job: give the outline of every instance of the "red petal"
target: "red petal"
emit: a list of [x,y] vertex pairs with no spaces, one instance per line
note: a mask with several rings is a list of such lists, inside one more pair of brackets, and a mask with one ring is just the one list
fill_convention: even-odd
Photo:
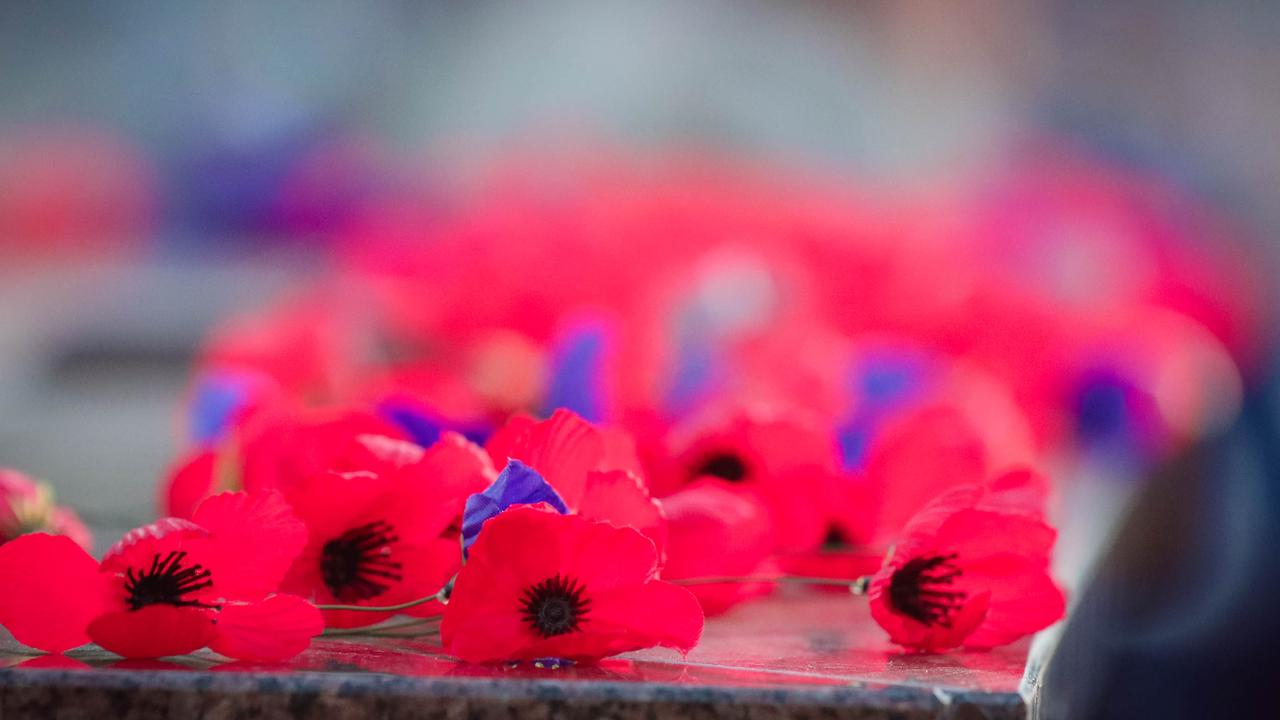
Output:
[[1029,468],[1019,468],[1005,473],[996,477],[987,484],[987,492],[979,503],[980,508],[1029,514],[1039,517],[1044,514],[1050,493],[1050,483],[1044,475]]
[[420,461],[403,469],[396,478],[392,492],[396,496],[390,500],[390,513],[383,518],[395,526],[401,538],[409,542],[424,542],[438,538],[448,527],[460,518],[467,498],[474,493],[481,492],[496,479],[497,473],[484,450],[455,432],[445,432],[424,454]]
[[983,623],[964,643],[965,648],[986,649],[1006,644],[1047,627],[1062,618],[1065,612],[1065,596],[1044,567],[1023,561],[1020,567],[1007,567],[987,584],[992,588],[989,612]]
[[294,595],[278,594],[256,603],[229,603],[217,615],[217,635],[208,643],[214,651],[231,658],[245,660],[272,661],[288,659],[300,653],[310,645],[311,639],[323,632],[324,624],[320,611],[310,603]]
[[[718,480],[704,479],[664,499],[662,503],[669,517],[668,529],[667,560],[662,572],[664,580],[718,576],[740,576],[764,574],[773,546],[769,513],[756,495],[743,488],[728,485]],[[709,615],[723,612],[741,601],[769,592],[773,586],[734,583],[730,584],[698,586],[692,590]]]
[[242,451],[243,487],[251,491],[280,489],[290,496],[294,484],[312,476],[332,470],[350,470],[349,464],[369,455],[368,449],[358,444],[356,438],[365,435],[378,435],[402,439],[406,437],[401,429],[371,412],[340,408],[313,411],[296,416],[284,415],[259,418],[249,430]]
[[661,556],[665,547],[667,536],[667,521],[659,503],[650,496],[647,488],[639,477],[625,470],[595,471],[588,474],[584,494],[578,508],[578,513],[587,519],[611,522],[615,525],[633,527],[654,542]]
[[161,518],[155,522],[129,531],[114,545],[104,555],[101,566],[102,571],[124,572],[129,567],[149,565],[154,556],[166,554],[171,551],[180,549],[189,541],[206,539],[209,534],[207,530],[189,521],[178,518]]
[[529,432],[537,422],[534,418],[523,414],[515,414],[510,417],[502,427],[498,429],[490,436],[485,445],[485,450],[495,467],[505,467],[509,458],[513,457],[514,448],[518,440]]
[[896,611],[887,597],[887,584],[874,584],[869,595],[869,604],[872,617],[889,635],[892,642],[914,649],[933,652],[945,650],[960,646],[983,621],[988,611],[989,593],[981,593],[969,596],[962,607],[951,616],[950,626],[934,624],[926,625]]
[[381,518],[388,497],[390,482],[387,477],[368,472],[352,472],[346,473],[326,472],[296,481],[285,496],[295,513],[305,523],[311,544],[323,543],[364,522],[370,517]]
[[657,581],[592,596],[593,603],[584,626],[584,633],[589,637],[601,634],[611,636],[600,652],[587,653],[595,658],[656,645],[674,648],[684,653],[690,651],[699,641],[704,626],[704,616],[700,604],[688,589],[666,582]]
[[548,419],[534,425],[513,444],[510,456],[519,459],[540,472],[573,510],[581,501],[588,471],[597,469],[604,453],[604,441],[600,432],[589,423],[569,410],[559,409]]
[[196,454],[170,469],[165,480],[160,486],[161,494],[159,501],[161,515],[190,519],[196,507],[214,488],[217,453],[213,451],[204,451]]
[[100,616],[88,626],[89,637],[105,649],[128,658],[150,658],[188,654],[208,645],[216,633],[212,610],[166,605],[150,605],[135,611],[122,610]]
[[0,622],[24,645],[50,652],[58,653],[87,643],[89,638],[86,627],[108,607],[108,578],[98,572],[98,565],[85,550],[67,537],[35,533],[21,536],[0,546]]
[[214,534],[206,558],[201,558],[212,572],[219,594],[231,598],[256,599],[277,590],[291,564],[307,542],[307,529],[277,490],[251,494],[240,492],[218,494],[207,499],[195,510],[194,521]]
[[635,438],[627,431],[617,427],[609,427],[599,428],[603,441],[603,453],[597,469],[604,470],[616,470],[627,471],[640,478],[644,478],[644,466],[638,456]]
[[487,611],[477,608],[475,612],[463,612],[464,605],[457,605],[452,599],[446,607],[441,627],[441,642],[446,652],[464,661],[477,663],[498,662],[529,658],[548,657],[548,655],[529,654],[526,649],[537,644],[537,638],[521,618],[518,604],[514,601]]
[[878,497],[874,536],[876,542],[887,541],[897,534],[914,514],[952,487],[963,485],[980,485],[985,471],[985,451],[979,436],[959,412],[949,407],[928,407],[911,413],[885,428],[869,450],[866,473],[868,486]]
[[1041,569],[1047,564],[1056,536],[1056,531],[1043,521],[1031,516],[987,511],[974,509],[957,511],[947,518],[931,540],[931,546],[941,551],[957,553],[964,564],[974,563],[991,556],[1014,556],[1037,560]]
[[[365,434],[355,437],[358,447],[366,449],[377,462],[393,468],[399,468],[421,461],[424,451],[422,447],[410,441],[379,435]],[[371,469],[361,462],[360,465],[346,468],[354,470]],[[347,461],[351,462],[352,458],[348,456]]]

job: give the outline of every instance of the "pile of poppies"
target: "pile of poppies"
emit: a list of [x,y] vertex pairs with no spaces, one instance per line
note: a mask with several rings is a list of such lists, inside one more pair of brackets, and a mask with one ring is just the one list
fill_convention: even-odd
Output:
[[656,645],[689,652],[701,636],[704,618],[775,592],[783,581],[842,586],[860,596],[891,641],[914,650],[986,649],[1011,642],[1060,620],[1066,599],[1051,573],[1053,499],[1082,459],[1131,472],[1230,422],[1258,350],[1262,313],[1244,257],[1225,250],[1211,217],[1145,179],[1062,156],[1011,170],[969,195],[872,201],[846,185],[709,162],[629,166],[555,163],[505,166],[465,197],[379,203],[338,242],[332,274],[291,298],[215,327],[199,356],[184,407],[187,449],[159,484],[159,520],[130,532],[95,561],[83,526],[43,486],[15,472],[0,472],[0,623],[25,645],[57,654],[90,642],[126,657],[172,657],[205,648],[237,660],[270,661],[293,657],[319,635],[416,634],[437,639],[444,651],[467,662],[586,661]]

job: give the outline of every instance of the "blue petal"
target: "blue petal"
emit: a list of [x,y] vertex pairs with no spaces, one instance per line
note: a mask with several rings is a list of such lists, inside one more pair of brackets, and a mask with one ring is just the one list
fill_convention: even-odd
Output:
[[189,425],[192,442],[202,446],[211,446],[217,444],[225,437],[237,412],[248,402],[256,377],[233,371],[213,371],[200,378],[196,386],[190,410]]
[[567,506],[552,486],[535,470],[518,460],[510,459],[501,473],[485,491],[470,496],[465,503],[462,526],[463,548],[464,555],[479,534],[484,523],[512,505],[545,502],[563,514],[568,512]]
[[402,428],[416,444],[426,447],[433,445],[444,431],[453,431],[461,434],[469,440],[478,444],[483,444],[491,433],[491,427],[483,422],[463,423],[451,421],[418,402],[399,398],[393,398],[382,401],[377,407],[377,414]]

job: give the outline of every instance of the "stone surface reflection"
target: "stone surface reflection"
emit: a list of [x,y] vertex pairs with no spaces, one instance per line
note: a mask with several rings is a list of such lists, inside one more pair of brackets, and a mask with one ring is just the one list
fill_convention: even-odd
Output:
[[[531,665],[485,666],[460,663],[442,654],[438,645],[429,638],[321,638],[304,654],[286,663],[223,662],[210,653],[153,661],[125,661],[90,647],[71,652],[69,657],[20,655],[11,640],[0,649],[0,700],[38,676],[48,688],[110,685],[117,692],[144,695],[157,690],[215,694],[258,690],[294,694],[348,692],[358,687],[373,693],[461,696],[468,702],[520,702],[569,698],[637,702],[748,702],[878,706],[928,718],[950,701],[981,704],[988,716],[1020,717],[1026,713],[1017,691],[1029,653],[1026,643],[989,652],[924,655],[906,653],[892,646],[871,620],[863,600],[841,594],[791,592],[741,607],[708,623],[702,643],[685,658],[672,650],[647,650],[598,663],[549,669]],[[109,680],[87,682],[85,676],[106,676]]]

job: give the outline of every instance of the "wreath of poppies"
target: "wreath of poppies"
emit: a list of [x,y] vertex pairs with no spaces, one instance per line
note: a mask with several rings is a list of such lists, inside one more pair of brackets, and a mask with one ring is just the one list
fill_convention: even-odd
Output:
[[[891,641],[915,652],[990,648],[1015,641],[1063,618],[1066,597],[1050,571],[1056,532],[1046,519],[1055,488],[1042,469],[1091,452],[1149,463],[1228,417],[1256,320],[1246,278],[1215,256],[1192,257],[1140,198],[1103,169],[1056,174],[1037,167],[1005,191],[1023,203],[973,203],[956,223],[871,205],[841,189],[716,171],[670,173],[656,184],[593,169],[550,192],[509,178],[442,218],[358,226],[330,279],[303,295],[221,325],[211,333],[196,365],[184,412],[188,449],[159,485],[160,520],[131,531],[95,560],[86,528],[41,484],[13,470],[0,473],[0,624],[27,647],[58,654],[91,642],[129,659],[182,655],[206,648],[230,658],[270,662],[295,656],[319,635],[425,635],[465,662],[588,661],[657,645],[688,653],[699,641],[705,619],[793,584],[836,586],[863,603]],[[1087,306],[1028,276],[1092,242],[1064,234],[1045,241],[1020,264],[1027,231],[1082,217],[1119,229],[1146,274],[1112,272]],[[1236,290],[1216,296],[1228,275]]]

